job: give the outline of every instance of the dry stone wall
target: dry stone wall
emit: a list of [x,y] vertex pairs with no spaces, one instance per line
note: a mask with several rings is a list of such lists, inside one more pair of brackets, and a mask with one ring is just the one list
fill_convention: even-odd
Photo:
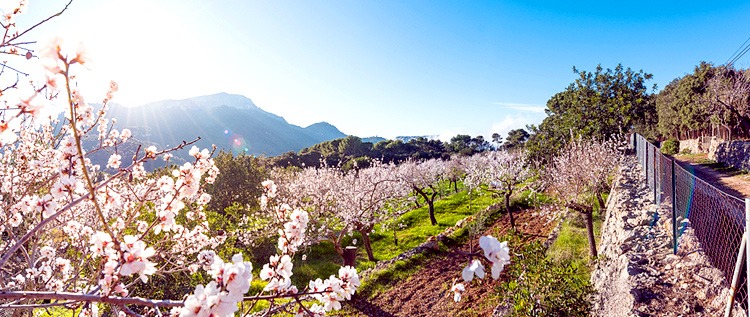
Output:
[[750,141],[732,141],[730,142],[725,142],[720,144],[715,152],[715,160],[729,166],[744,170],[750,170]]
[[[668,206],[658,206],[653,203],[638,165],[633,157],[628,157],[621,167],[608,200],[600,247],[600,258],[592,275],[592,283],[597,291],[591,316],[722,316],[729,296],[729,290],[721,272],[711,266],[690,229],[682,236],[679,252],[674,256],[672,249],[671,212]],[[744,316],[744,311],[735,307],[733,316]]]
[[696,139],[692,139],[684,140],[679,141],[680,145],[680,150],[689,149],[691,153],[707,153],[708,159],[716,160],[716,152],[719,147],[725,141],[716,137],[700,137]]

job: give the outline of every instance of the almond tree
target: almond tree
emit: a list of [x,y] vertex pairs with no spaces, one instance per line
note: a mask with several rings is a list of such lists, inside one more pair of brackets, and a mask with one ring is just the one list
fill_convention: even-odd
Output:
[[397,177],[397,167],[393,164],[384,164],[375,161],[370,168],[363,169],[356,173],[349,172],[341,185],[343,191],[340,197],[344,213],[342,215],[346,222],[351,224],[354,230],[361,234],[368,258],[371,262],[376,260],[373,253],[369,236],[374,229],[376,225],[385,223],[401,216],[407,209],[409,187]]
[[559,199],[563,206],[581,213],[585,216],[590,255],[596,258],[597,252],[594,238],[593,219],[593,201],[596,200],[603,211],[605,207],[603,197],[622,157],[621,153],[617,148],[617,141],[584,140],[579,138],[570,142],[560,153],[553,158],[552,163],[544,172],[544,180],[554,195]]
[[453,187],[455,193],[458,193],[458,181],[464,178],[466,174],[466,168],[467,158],[463,156],[453,155],[450,160],[446,162],[446,178],[452,183]]
[[374,229],[376,225],[399,216],[406,210],[405,206],[408,189],[397,177],[395,165],[373,161],[370,167],[346,172],[336,167],[323,166],[319,168],[307,168],[294,175],[287,188],[287,192],[282,194],[292,206],[304,209],[312,215],[307,243],[310,244],[322,241],[328,241],[332,243],[336,252],[343,257],[343,238],[355,231],[361,233],[364,245],[370,260],[375,260],[370,244],[369,235]]
[[503,196],[505,208],[509,216],[511,227],[515,229],[515,222],[513,214],[510,208],[510,198],[514,191],[516,186],[522,183],[532,175],[526,164],[523,154],[519,151],[507,152],[509,151],[496,151],[494,152],[487,152],[470,157],[467,163],[467,175],[465,179],[466,185],[473,189],[478,188]]
[[444,178],[446,171],[446,164],[441,160],[433,159],[422,162],[418,162],[411,160],[401,163],[398,168],[398,174],[400,179],[425,200],[428,205],[430,221],[432,225],[437,225],[438,223],[435,217],[434,202],[437,196],[440,192],[439,189],[440,183]]

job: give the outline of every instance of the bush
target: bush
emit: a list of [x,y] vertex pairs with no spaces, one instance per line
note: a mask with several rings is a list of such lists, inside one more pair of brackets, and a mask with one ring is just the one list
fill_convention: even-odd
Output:
[[692,154],[692,152],[690,148],[685,148],[681,150],[680,153],[683,154]]
[[662,143],[661,150],[661,152],[667,155],[674,155],[678,153],[679,153],[679,141],[675,139],[668,139]]

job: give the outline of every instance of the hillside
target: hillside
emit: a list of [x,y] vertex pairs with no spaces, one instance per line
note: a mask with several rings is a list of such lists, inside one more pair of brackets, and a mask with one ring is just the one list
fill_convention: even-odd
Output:
[[274,156],[289,151],[296,151],[321,142],[347,136],[334,126],[325,122],[316,123],[305,128],[288,123],[284,118],[257,107],[250,99],[243,96],[223,93],[203,96],[180,100],[168,100],[155,102],[136,107],[127,107],[119,105],[111,105],[109,116],[118,120],[117,129],[128,128],[133,132],[136,143],[147,144],[141,140],[146,140],[160,148],[172,147],[184,141],[189,141],[201,136],[198,146],[202,148],[210,148],[213,143],[221,150],[231,150],[236,153],[243,152],[247,154]]

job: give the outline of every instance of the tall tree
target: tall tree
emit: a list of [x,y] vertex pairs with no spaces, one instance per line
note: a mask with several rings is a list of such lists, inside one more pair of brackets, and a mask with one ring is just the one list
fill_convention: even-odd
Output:
[[207,209],[223,214],[225,208],[230,206],[235,203],[247,210],[257,210],[258,204],[257,198],[262,195],[261,181],[266,180],[268,176],[258,158],[242,155],[235,156],[231,153],[221,151],[214,159],[214,163],[221,172],[217,177],[213,184],[207,184],[205,190],[212,198],[208,204]]
[[510,131],[509,131],[505,141],[503,144],[503,148],[507,150],[519,149],[522,148],[525,143],[528,139],[530,135],[526,130],[522,129],[515,129]]
[[579,77],[563,91],[554,95],[547,103],[546,112],[548,116],[539,126],[530,128],[533,133],[529,138],[531,156],[536,159],[547,160],[565,144],[574,137],[594,138],[607,138],[614,135],[629,132],[636,127],[646,125],[647,118],[655,118],[654,96],[649,93],[646,81],[652,79],[652,75],[641,71],[634,71],[619,64],[613,69],[604,69],[600,65],[592,72],[573,69]]

